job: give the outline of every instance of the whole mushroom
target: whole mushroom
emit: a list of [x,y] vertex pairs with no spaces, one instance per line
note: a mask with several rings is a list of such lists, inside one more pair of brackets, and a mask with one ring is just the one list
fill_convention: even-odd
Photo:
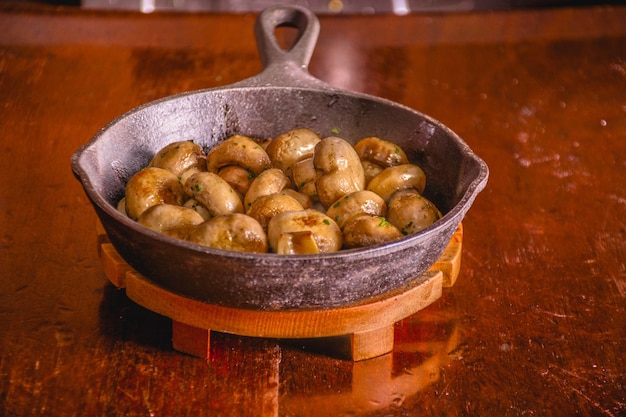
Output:
[[366,177],[366,182],[368,182],[385,168],[402,164],[409,163],[408,157],[402,148],[398,145],[386,140],[374,136],[364,138],[358,141],[354,147],[362,162]]
[[396,144],[378,137],[367,137],[358,141],[354,146],[355,149],[361,160],[366,160],[381,166],[382,167],[389,167],[409,163],[408,157],[402,148]]
[[253,173],[247,169],[237,165],[226,165],[218,170],[217,174],[229,183],[232,188],[239,193],[242,198],[247,192],[254,177]]
[[243,205],[240,197],[226,181],[215,173],[209,172],[198,172],[189,177],[185,183],[184,188],[186,194],[199,202],[207,209],[211,216],[215,216],[232,213],[243,213]]
[[248,211],[254,202],[259,198],[263,196],[279,193],[284,189],[288,187],[291,183],[289,179],[282,170],[275,168],[271,168],[260,173],[251,183],[246,194],[245,194],[243,202],[246,211]]
[[186,171],[193,170],[194,172],[206,170],[206,156],[201,146],[192,140],[174,142],[167,145],[160,149],[153,157],[148,166],[156,167],[166,169],[174,173],[177,177],[181,178]]
[[375,216],[386,216],[387,206],[384,200],[380,196],[373,192],[368,190],[364,190],[351,193],[344,196],[331,205],[325,213],[336,222],[343,229],[344,225],[353,217],[364,214]]
[[323,139],[316,145],[314,157],[314,165],[319,174],[316,180],[317,197],[323,206],[328,207],[345,195],[365,188],[365,177],[362,165],[358,155],[352,145],[342,138],[332,136]]
[[291,173],[293,184],[299,192],[315,200],[318,198],[316,186],[316,182],[318,175],[314,163],[314,158],[311,156],[293,164],[291,168]]
[[426,183],[426,177],[424,172],[418,165],[412,164],[403,164],[386,168],[372,179],[367,185],[367,189],[374,192],[383,198],[388,203],[392,197],[396,192],[409,189],[414,189],[421,194],[424,191]]
[[192,209],[187,207],[169,204],[160,204],[151,207],[143,212],[137,220],[138,223],[150,229],[176,238],[183,239],[190,233],[193,228],[205,220],[199,213]]
[[297,162],[312,156],[316,145],[322,140],[317,134],[311,130],[306,128],[296,128],[281,134],[272,140],[268,145],[266,150],[272,162],[272,166],[280,169],[289,177],[291,177],[291,166]]
[[433,203],[414,190],[407,190],[396,194],[389,203],[387,219],[399,229],[403,235],[409,235],[421,231],[441,218],[442,214]]
[[247,212],[248,215],[258,221],[265,230],[267,230],[268,224],[271,219],[278,214],[288,211],[299,211],[304,210],[304,207],[294,198],[286,194],[276,193],[277,194],[265,195],[260,197],[254,201]]
[[383,217],[370,215],[366,214],[362,214],[352,218],[346,223],[343,229],[343,247],[347,249],[365,247],[388,242],[401,238],[402,234],[397,228]]
[[[276,215],[269,221],[268,228],[268,235],[269,245],[272,251],[276,253],[298,253],[285,251],[298,246],[302,246],[308,248],[306,253],[324,253],[338,251],[342,245],[342,235],[339,226],[330,218],[323,213],[313,209],[306,209],[299,211],[287,211]],[[293,245],[293,241],[302,238],[308,239],[307,245]]]
[[154,167],[147,167],[134,174],[126,184],[125,193],[124,206],[127,214],[131,219],[135,220],[147,209],[155,205],[166,203],[171,204],[182,205],[185,194],[177,176],[172,172],[162,168]]
[[258,175],[263,171],[271,167],[271,162],[267,153],[263,147],[251,138],[243,135],[234,135],[219,143],[210,150],[207,156],[207,170],[216,173],[222,168],[228,165],[236,165],[244,168],[248,170],[254,175]]
[[232,213],[214,217],[196,226],[186,239],[191,242],[219,249],[243,252],[265,253],[268,249],[267,240],[267,235],[259,223],[251,217],[241,213]]

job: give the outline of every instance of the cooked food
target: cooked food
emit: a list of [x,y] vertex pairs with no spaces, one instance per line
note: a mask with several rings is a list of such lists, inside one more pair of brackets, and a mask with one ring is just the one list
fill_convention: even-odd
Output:
[[368,161],[384,167],[388,167],[410,163],[406,154],[398,145],[377,137],[368,137],[360,140],[354,145],[354,147],[361,160]]
[[328,137],[323,139],[316,145],[313,162],[316,170],[320,173],[316,180],[317,197],[323,206],[329,207],[340,198],[352,192],[363,190],[365,187],[365,177],[362,165],[358,155],[352,145],[344,139],[337,137]]
[[387,209],[386,203],[380,196],[373,192],[368,190],[363,190],[348,194],[338,200],[327,210],[326,214],[338,223],[341,228],[353,217],[364,214],[385,217]]
[[225,180],[242,198],[247,192],[254,177],[252,173],[245,168],[235,165],[228,165],[218,170],[217,174]]
[[342,231],[344,240],[343,246],[346,248],[356,248],[365,247],[388,242],[399,239],[403,236],[400,231],[383,217],[364,214],[362,214],[350,219],[345,225]]
[[199,224],[189,235],[188,240],[195,243],[219,249],[243,252],[266,253],[268,248],[266,233],[258,222],[251,217],[240,213],[230,213],[232,214],[219,215]]
[[297,162],[313,156],[316,145],[321,141],[321,138],[314,132],[306,128],[297,128],[279,135],[268,144],[266,150],[272,162],[272,166],[281,170],[287,175],[291,177],[291,167]]
[[311,156],[295,163],[291,167],[291,174],[294,185],[298,191],[312,199],[318,200],[316,184],[316,180],[318,176],[314,163],[313,157]]
[[393,143],[377,137],[368,137],[360,140],[354,145],[356,151],[360,158],[365,172],[366,180],[368,182],[385,168],[409,163],[406,153],[397,145]]
[[270,168],[260,173],[251,183],[248,191],[244,197],[244,206],[247,212],[254,202],[260,197],[278,193],[289,186],[291,182],[290,181],[283,171],[277,168]]
[[190,176],[185,183],[184,190],[187,196],[194,199],[202,204],[208,211],[213,216],[232,213],[243,213],[243,205],[240,197],[226,181],[216,174],[211,172],[197,172]]
[[150,162],[148,166],[162,168],[170,171],[180,178],[187,171],[191,170],[191,172],[206,171],[206,157],[201,146],[191,141],[178,141],[167,145],[154,155],[153,159]]
[[256,176],[265,170],[271,167],[271,161],[267,153],[263,147],[252,139],[246,136],[238,135],[234,135],[213,147],[207,155],[207,167],[208,171],[216,173],[222,168],[229,165],[235,165],[246,169]]
[[118,203],[118,210],[146,227],[173,237],[220,249],[249,252],[272,252],[280,254],[305,254],[324,253],[385,243],[422,230],[440,218],[442,213],[423,194],[427,179],[422,169],[409,161],[405,152],[396,144],[374,136],[361,139],[353,146],[344,138],[333,136],[322,138],[308,128],[298,128],[259,142],[247,136],[234,135],[216,145],[206,155],[201,146],[191,141],[183,141],[170,144],[157,152],[148,165],[131,177],[126,186],[125,195]]
[[389,203],[387,218],[389,222],[397,227],[401,231],[403,235],[407,235],[419,232],[432,224],[441,217],[441,213],[435,206],[435,205],[415,190],[407,190],[396,194]]
[[127,214],[131,219],[136,220],[147,209],[155,205],[167,203],[170,204],[182,205],[184,201],[184,191],[177,175],[163,168],[149,167],[136,172],[128,182],[125,189],[125,209]]
[[247,212],[248,215],[258,221],[265,230],[267,230],[268,224],[271,219],[278,214],[288,211],[299,211],[305,209],[299,201],[287,194],[275,193],[276,194],[265,195],[258,198],[251,205]]
[[367,189],[374,192],[383,198],[386,202],[390,201],[392,197],[396,192],[409,189],[413,189],[420,193],[424,191],[426,183],[426,177],[422,169],[418,166],[414,164],[404,164],[386,168],[368,182]]
[[189,208],[195,211],[199,214],[201,215],[204,220],[207,220],[212,217],[210,213],[206,207],[203,204],[196,200],[192,198],[190,198],[185,202],[183,206],[187,208]]
[[[289,211],[278,214],[269,221],[268,228],[268,237],[270,248],[277,253],[297,253],[297,244],[292,243],[296,240],[304,238],[308,239],[308,245],[304,245],[300,244],[299,246],[308,246],[312,252],[305,253],[321,253],[332,252],[340,250],[342,246],[342,234],[338,225],[331,219],[323,213],[314,209],[308,209],[297,211]],[[285,252],[285,248],[289,248],[289,251]]]
[[143,212],[138,219],[138,223],[155,231],[174,237],[185,239],[195,226],[205,221],[204,219],[196,210],[182,206],[170,204],[160,204],[151,207]]

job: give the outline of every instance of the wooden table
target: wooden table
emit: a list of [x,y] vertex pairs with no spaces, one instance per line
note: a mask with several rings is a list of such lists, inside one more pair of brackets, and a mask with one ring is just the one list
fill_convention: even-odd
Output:
[[626,7],[568,8],[485,13],[393,16],[320,16],[322,32],[310,66],[311,74],[335,86],[382,96],[425,112],[457,131],[490,166],[490,182],[465,218],[461,272],[455,285],[434,304],[396,324],[393,353],[356,363],[326,354],[317,341],[260,339],[224,334],[214,335],[208,362],[172,350],[171,320],[138,306],[106,280],[95,242],[95,214],[70,169],[70,155],[111,119],[137,105],[181,91],[226,85],[261,71],[252,30],[254,15],[98,13],[70,8],[0,5],[0,159],[4,174],[0,189],[0,416],[180,416],[465,415],[478,416],[626,416],[626,28]]

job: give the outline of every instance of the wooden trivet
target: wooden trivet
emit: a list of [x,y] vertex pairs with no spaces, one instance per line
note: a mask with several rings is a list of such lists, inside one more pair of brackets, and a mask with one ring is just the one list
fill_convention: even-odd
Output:
[[109,241],[102,226],[98,224],[98,243],[105,273],[110,282],[118,288],[125,288],[127,296],[136,303],[152,311],[172,319],[173,349],[208,360],[210,352],[210,332],[214,331],[245,336],[284,339],[310,339],[342,337],[347,338],[347,356],[354,361],[368,359],[391,352],[394,344],[394,324],[428,306],[441,297],[443,288],[453,286],[459,274],[462,248],[462,224],[456,230],[443,254],[422,276],[415,279],[411,285],[389,294],[358,304],[328,309],[310,310],[268,311],[240,309],[209,304],[173,293],[153,282],[132,268],[119,254]]

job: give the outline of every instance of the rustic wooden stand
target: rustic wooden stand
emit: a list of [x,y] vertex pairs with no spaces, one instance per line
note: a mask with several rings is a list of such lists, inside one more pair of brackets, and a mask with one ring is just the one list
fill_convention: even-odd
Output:
[[172,319],[173,346],[175,350],[205,359],[209,359],[211,331],[236,334],[242,336],[288,339],[314,339],[339,337],[348,343],[344,354],[354,361],[368,359],[391,352],[394,344],[394,324],[426,307],[442,296],[442,288],[454,285],[460,269],[463,230],[460,224],[443,254],[430,269],[407,286],[393,293],[358,304],[328,309],[280,311],[267,311],[240,309],[209,304],[173,293],[161,287],[139,273],[124,261],[107,238],[103,228],[98,226],[98,243],[105,273],[112,284],[119,288],[125,288],[128,297],[143,307]]

